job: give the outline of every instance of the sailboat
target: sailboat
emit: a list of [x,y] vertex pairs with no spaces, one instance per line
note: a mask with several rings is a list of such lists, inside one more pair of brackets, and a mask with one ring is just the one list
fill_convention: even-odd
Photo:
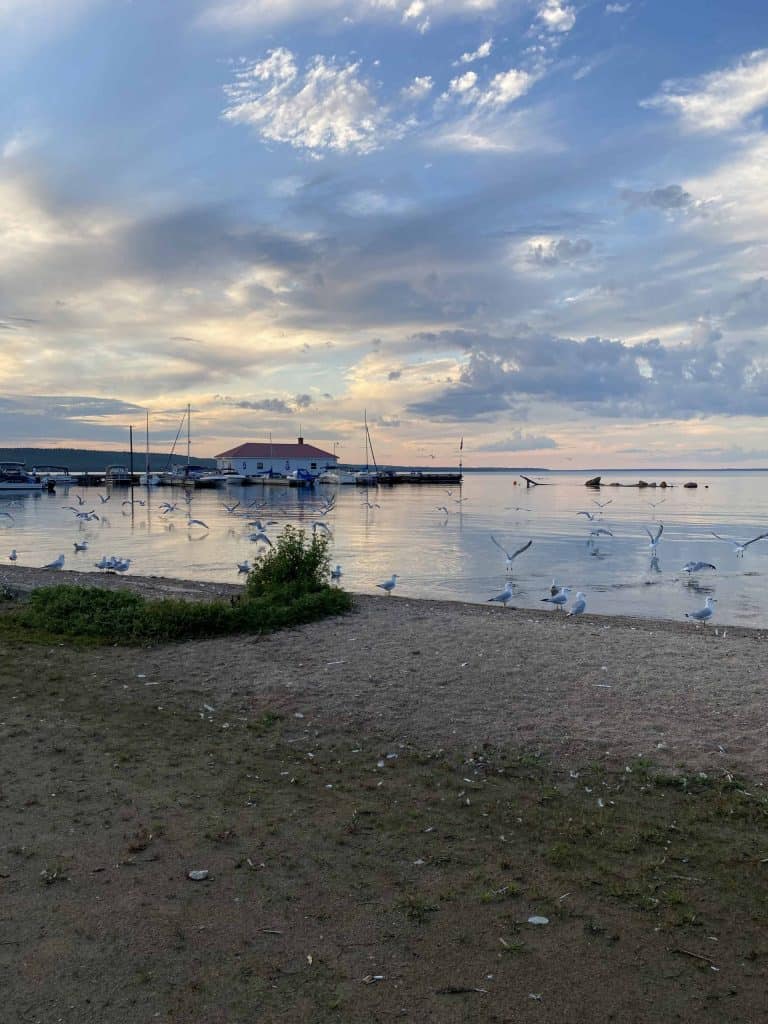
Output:
[[[364,432],[365,454],[365,463],[366,467],[364,471],[360,471],[355,474],[355,481],[358,486],[378,486],[378,469],[373,451],[369,428],[367,422],[367,409],[364,412]],[[369,454],[374,467],[371,471],[369,460]]]
[[161,483],[161,474],[158,472],[151,472],[150,467],[149,425],[149,411],[147,408],[146,413],[146,443],[145,466],[145,471],[139,474],[139,482],[140,486],[155,486]]

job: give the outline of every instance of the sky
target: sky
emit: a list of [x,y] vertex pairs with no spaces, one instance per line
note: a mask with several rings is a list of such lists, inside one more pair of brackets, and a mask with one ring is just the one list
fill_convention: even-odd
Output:
[[366,412],[380,463],[454,465],[461,440],[466,465],[576,467],[768,466],[768,12],[764,0],[614,0],[99,0],[0,0],[0,444],[125,449],[130,424],[142,437],[148,408],[153,450],[170,445],[189,402],[195,454],[212,455],[246,441],[293,440],[298,435],[350,462],[364,461],[362,423]]

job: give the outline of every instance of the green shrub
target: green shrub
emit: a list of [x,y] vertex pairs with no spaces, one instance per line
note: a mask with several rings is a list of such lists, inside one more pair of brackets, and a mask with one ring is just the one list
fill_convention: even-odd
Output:
[[267,593],[298,594],[317,592],[327,587],[330,570],[327,538],[313,533],[308,541],[304,530],[294,528],[289,525],[283,529],[274,546],[261,556],[249,574],[246,585],[247,596],[257,597]]

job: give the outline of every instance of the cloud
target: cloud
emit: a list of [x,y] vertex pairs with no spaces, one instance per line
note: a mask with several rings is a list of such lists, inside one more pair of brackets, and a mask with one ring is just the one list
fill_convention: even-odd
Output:
[[401,96],[404,101],[409,102],[418,102],[427,97],[434,87],[433,79],[429,76],[416,76],[410,84],[401,90]]
[[674,184],[663,187],[655,188],[645,191],[637,191],[625,188],[620,191],[620,197],[631,206],[636,207],[648,206],[666,210],[674,210],[687,208],[695,202],[693,196],[679,185]]
[[554,266],[561,263],[571,263],[586,257],[593,249],[592,242],[585,238],[572,240],[564,237],[558,240],[551,239],[545,242],[539,242],[530,246],[528,258],[530,261],[550,266]]
[[625,13],[630,9],[631,5],[630,3],[617,3],[615,2],[606,4],[604,11],[607,15],[621,14]]
[[764,277],[759,277],[738,293],[729,301],[726,317],[728,325],[733,328],[749,329],[768,326],[768,279]]
[[391,370],[387,375],[387,380],[392,381],[399,380],[402,376],[402,370]]
[[449,86],[449,92],[460,97],[465,97],[473,91],[478,80],[478,76],[476,72],[469,70],[451,80]]
[[263,140],[281,142],[319,155],[324,151],[369,153],[402,130],[389,123],[387,110],[377,104],[368,85],[359,77],[360,63],[339,63],[334,58],[312,57],[304,71],[300,71],[293,53],[284,48],[269,51],[265,58],[248,64],[236,72],[234,82],[224,88],[229,101],[223,113],[225,120],[254,127]]
[[489,39],[484,42],[474,51],[463,53],[454,65],[471,63],[486,58],[491,54],[493,45],[493,40]]
[[732,66],[690,79],[665,81],[659,94],[641,102],[642,107],[658,110],[678,118],[682,129],[690,133],[719,133],[741,128],[745,120],[768,104],[768,50],[763,49],[747,54]]
[[508,437],[500,440],[475,447],[475,451],[482,452],[515,452],[554,449],[559,447],[554,439],[545,435],[525,434],[518,428]]
[[555,33],[567,33],[574,27],[576,20],[576,13],[573,7],[561,3],[557,0],[545,0],[537,12],[537,18],[547,31]]
[[218,0],[207,5],[199,19],[200,26],[223,30],[262,29],[266,26],[324,18],[350,23],[371,20],[395,19],[405,25],[411,25],[423,34],[433,22],[453,17],[476,17],[485,13],[491,13],[506,4],[509,0]]
[[437,420],[486,419],[491,415],[522,408],[521,403],[544,401],[598,416],[656,419],[683,419],[719,415],[764,416],[768,410],[768,368],[763,349],[752,341],[722,345],[718,331],[706,332],[699,340],[675,346],[653,339],[632,346],[622,341],[591,337],[581,341],[521,330],[518,334],[505,338],[461,332],[443,332],[443,344],[470,348],[456,380],[431,395],[408,406],[410,413]]

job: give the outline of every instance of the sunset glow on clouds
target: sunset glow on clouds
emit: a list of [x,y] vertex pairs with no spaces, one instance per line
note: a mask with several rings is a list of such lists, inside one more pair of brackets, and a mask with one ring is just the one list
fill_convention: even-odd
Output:
[[366,408],[383,463],[454,462],[460,436],[469,465],[766,465],[763,418],[768,410],[768,130],[768,50],[754,47],[768,18],[757,0],[734,7],[725,33],[711,4],[572,4],[546,0],[220,0],[150,5],[88,0],[9,2],[0,7],[3,95],[0,121],[0,444],[124,447],[129,423],[140,428],[149,407],[157,448],[172,440],[187,402],[194,408],[195,451],[206,456],[245,440],[304,436],[352,461],[361,459],[360,425]]

